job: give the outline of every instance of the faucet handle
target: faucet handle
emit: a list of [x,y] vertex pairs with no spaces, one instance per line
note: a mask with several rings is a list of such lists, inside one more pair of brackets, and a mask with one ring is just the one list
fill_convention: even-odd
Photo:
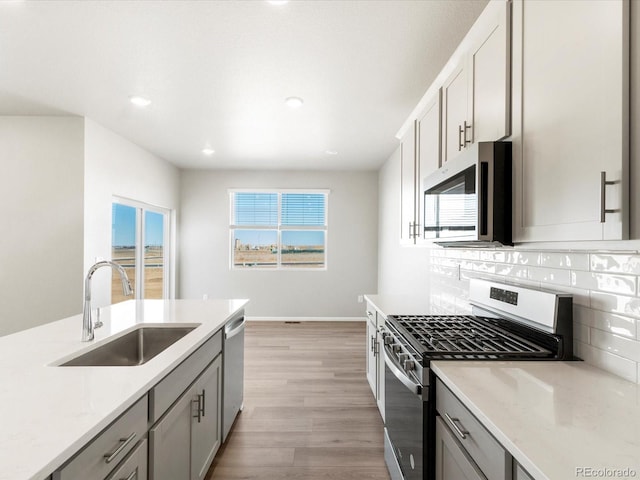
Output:
[[96,310],[96,319],[94,325],[94,330],[103,326],[103,323],[100,318],[101,310],[102,309],[98,307]]

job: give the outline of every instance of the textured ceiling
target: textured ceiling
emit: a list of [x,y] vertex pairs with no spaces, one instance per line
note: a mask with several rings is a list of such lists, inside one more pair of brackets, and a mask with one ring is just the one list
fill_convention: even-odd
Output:
[[[393,137],[487,3],[483,0],[348,1],[294,0],[280,7],[259,1],[0,1],[0,114],[74,114],[86,116],[182,168],[376,169],[394,151],[398,141]],[[127,97],[137,94],[150,98],[153,103],[144,110],[130,104]],[[301,96],[305,102],[302,108],[293,111],[282,103],[287,96]],[[217,153],[207,158],[200,151],[209,144]],[[336,156],[325,155],[326,149],[338,151]]]

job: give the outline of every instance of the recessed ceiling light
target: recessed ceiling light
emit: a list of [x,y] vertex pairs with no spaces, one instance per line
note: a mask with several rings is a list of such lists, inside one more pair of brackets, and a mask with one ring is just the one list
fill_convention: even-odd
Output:
[[207,147],[203,149],[202,152],[204,155],[209,156],[213,155],[215,152],[215,150],[209,147]]
[[285,99],[285,103],[288,107],[293,108],[298,108],[302,106],[304,102],[302,98],[293,96]]
[[146,107],[151,104],[150,100],[144,97],[140,96],[130,96],[129,99],[131,103],[139,107]]
[[285,4],[288,3],[289,0],[267,0],[267,2],[273,5],[280,6]]
[[324,152],[326,155],[330,155],[333,156],[338,155],[338,152],[334,150],[327,150]]

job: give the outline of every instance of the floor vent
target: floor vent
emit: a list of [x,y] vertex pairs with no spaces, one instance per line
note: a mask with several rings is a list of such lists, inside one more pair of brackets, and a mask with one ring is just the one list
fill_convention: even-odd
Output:
[[286,321],[283,323],[288,324],[299,324],[302,322],[298,321]]

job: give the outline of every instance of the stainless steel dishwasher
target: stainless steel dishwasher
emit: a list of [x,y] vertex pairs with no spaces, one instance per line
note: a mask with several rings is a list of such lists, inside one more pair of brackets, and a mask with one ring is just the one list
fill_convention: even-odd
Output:
[[223,442],[225,441],[236,417],[243,407],[244,354],[244,338],[245,320],[243,314],[229,321],[225,326],[223,353],[223,420],[222,424]]

